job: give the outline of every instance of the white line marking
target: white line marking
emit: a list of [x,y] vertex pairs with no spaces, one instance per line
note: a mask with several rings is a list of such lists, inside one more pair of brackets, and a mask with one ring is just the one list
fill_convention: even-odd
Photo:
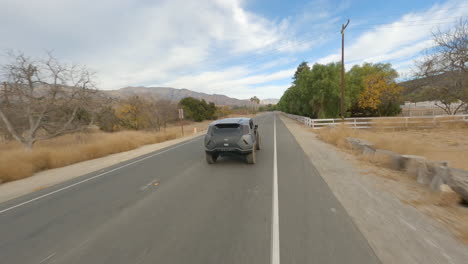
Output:
[[40,260],[39,264],[43,263],[53,257],[56,253],[53,253],[41,261]]
[[276,116],[274,113],[274,157],[273,180],[273,198],[272,205],[273,203],[272,210],[272,230],[271,253],[271,264],[280,264],[280,254],[279,231],[279,223],[278,200],[278,187],[277,164],[277,156],[276,133]]
[[159,179],[155,179],[153,180],[147,184],[141,187],[140,188],[141,191],[143,191],[147,189],[149,187],[159,181],[157,180]]
[[417,230],[417,228],[408,222],[406,221],[402,218],[400,218],[400,221],[407,225],[409,228],[415,231]]
[[21,203],[10,207],[0,211],[0,214],[35,201],[46,197],[51,195],[65,190],[88,181],[98,178],[107,174],[123,168],[134,164],[153,157],[164,153],[180,147],[184,145],[188,144],[194,141],[198,140],[198,137],[194,139],[178,145],[157,153],[151,155],[137,160],[118,167],[100,174],[94,176],[73,184],[67,186],[43,195],[37,197]]

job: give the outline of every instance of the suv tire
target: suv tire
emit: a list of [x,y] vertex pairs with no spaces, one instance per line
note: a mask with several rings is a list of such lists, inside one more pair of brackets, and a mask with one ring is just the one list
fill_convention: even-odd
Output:
[[252,152],[250,154],[246,155],[246,160],[248,164],[255,164],[256,162],[256,145],[252,150]]
[[206,160],[208,164],[214,164],[216,161],[218,157],[218,155],[214,154],[206,153]]

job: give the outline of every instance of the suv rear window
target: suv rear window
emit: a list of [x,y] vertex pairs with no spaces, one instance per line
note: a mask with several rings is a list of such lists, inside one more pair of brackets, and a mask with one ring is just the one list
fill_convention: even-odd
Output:
[[240,125],[238,124],[218,124],[213,127],[212,132],[214,134],[242,134],[242,130]]

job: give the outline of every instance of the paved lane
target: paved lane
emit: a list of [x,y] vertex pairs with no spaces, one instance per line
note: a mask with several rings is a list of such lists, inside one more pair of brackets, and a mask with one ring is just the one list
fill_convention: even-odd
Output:
[[280,147],[278,153],[279,199],[281,258],[281,263],[357,263],[379,263],[379,261],[363,236],[354,224],[349,216],[333,194],[326,183],[321,177],[293,136],[282,122],[277,122],[277,128],[279,136],[277,140]]
[[[271,253],[274,114],[266,114],[257,118],[263,143],[256,165],[249,165],[236,158],[222,158],[217,164],[209,165],[205,162],[201,138],[155,153],[162,153],[135,163],[127,162],[106,170],[111,170],[123,165],[129,165],[88,181],[10,210],[0,213],[0,263],[97,263],[270,263]],[[281,263],[374,263],[378,261],[362,236],[303,153],[292,136],[277,117],[277,130],[279,201],[279,230]],[[0,205],[0,211],[10,207],[100,174],[96,172]]]

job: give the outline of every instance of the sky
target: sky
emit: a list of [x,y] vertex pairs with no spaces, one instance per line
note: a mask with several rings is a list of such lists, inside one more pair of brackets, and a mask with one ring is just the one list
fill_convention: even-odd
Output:
[[99,89],[117,89],[129,86],[149,86],[184,88],[210,94],[223,94],[237,98],[244,99],[256,96],[262,99],[279,98],[290,85],[296,68],[303,60],[310,64],[341,61],[341,25],[351,19],[345,35],[345,68],[350,69],[353,65],[365,62],[379,63],[391,63],[400,74],[400,79],[411,78],[414,63],[432,43],[432,32],[438,29],[445,30],[455,24],[457,20],[468,17],[468,1],[396,0],[389,1],[369,0],[194,0],[0,0],[0,65],[8,61],[4,55],[10,50],[22,52],[29,56],[39,58],[51,51],[55,57],[64,62],[85,65],[96,73],[96,82]]

